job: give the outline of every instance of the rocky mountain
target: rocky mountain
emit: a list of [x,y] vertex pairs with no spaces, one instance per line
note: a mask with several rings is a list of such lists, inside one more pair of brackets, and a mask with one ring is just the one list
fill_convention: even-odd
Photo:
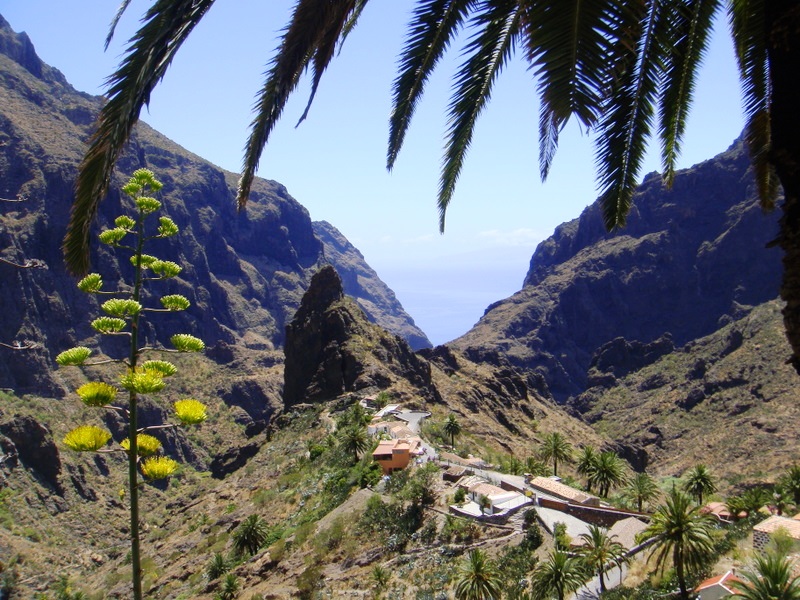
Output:
[[416,326],[412,318],[407,314],[391,289],[380,279],[378,275],[366,262],[360,251],[352,245],[340,231],[326,221],[315,221],[313,224],[314,232],[323,244],[325,257],[334,265],[341,279],[345,293],[354,299],[371,321],[406,340],[414,351],[433,346],[423,331]]
[[[109,197],[100,208],[99,224],[106,226],[125,208],[118,187],[135,168],[150,167],[164,184],[166,212],[182,230],[177,240],[164,243],[157,251],[185,267],[182,276],[174,281],[167,293],[182,293],[192,301],[192,308],[171,323],[146,332],[148,339],[165,339],[179,329],[201,336],[209,346],[235,344],[266,353],[283,346],[285,327],[296,310],[312,276],[322,265],[342,260],[346,291],[353,290],[374,321],[410,339],[416,348],[431,345],[358,252],[330,227],[319,226],[327,242],[320,241],[306,209],[293,199],[281,184],[259,179],[246,212],[237,213],[233,200],[237,177],[193,155],[142,123],[138,127],[121,162]],[[0,386],[22,390],[58,393],[60,385],[51,373],[52,355],[94,336],[81,316],[95,312],[94,303],[75,290],[75,281],[64,270],[59,247],[67,223],[76,168],[102,99],[75,91],[57,70],[41,62],[26,34],[15,34],[0,16],[0,198],[26,200],[19,203],[1,203],[0,251],[5,259],[39,259],[48,268],[23,270],[0,264],[0,341],[32,340],[44,343],[38,352],[13,353],[9,360],[0,361]],[[102,248],[92,254],[92,267],[103,274],[124,273],[127,267]]]
[[[475,327],[452,344],[475,360],[491,360],[500,355],[519,368],[541,374],[554,398],[561,403],[587,389],[588,373],[595,351],[617,338],[649,345],[667,334],[676,348],[713,332],[728,321],[745,315],[755,306],[778,296],[781,268],[779,250],[768,247],[777,232],[777,213],[764,214],[759,208],[746,151],[739,140],[725,152],[712,159],[677,173],[672,188],[667,188],[657,174],[648,175],[636,192],[626,228],[609,233],[604,230],[598,203],[589,206],[579,218],[562,225],[535,250],[522,291],[490,306]],[[661,348],[647,359],[652,360],[670,348]]]
[[745,480],[750,484],[774,481],[776,475],[798,461],[796,424],[800,416],[796,378],[792,368],[783,360],[789,348],[783,330],[780,302],[774,300],[757,306],[740,318],[729,322],[713,333],[670,351],[671,341],[664,338],[650,345],[632,344],[619,338],[602,347],[595,356],[589,371],[589,389],[570,400],[569,405],[597,430],[628,448],[638,448],[649,463],[650,470],[661,475],[677,477],[696,462],[712,463],[717,479],[735,485]]

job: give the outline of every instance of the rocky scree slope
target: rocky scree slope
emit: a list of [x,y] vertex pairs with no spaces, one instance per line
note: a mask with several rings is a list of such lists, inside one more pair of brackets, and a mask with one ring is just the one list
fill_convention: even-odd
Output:
[[[108,198],[101,206],[98,223],[107,227],[126,208],[118,190],[133,169],[150,167],[163,182],[164,212],[181,227],[181,235],[153,246],[152,251],[185,267],[181,277],[158,289],[158,293],[184,293],[193,304],[189,310],[145,331],[147,341],[163,341],[177,331],[192,332],[210,345],[237,345],[267,353],[282,346],[285,327],[297,309],[312,275],[323,264],[343,260],[346,271],[358,270],[360,283],[354,291],[371,307],[371,318],[402,334],[408,331],[417,345],[425,346],[427,340],[398,303],[385,300],[394,296],[350,245],[328,252],[316,234],[306,209],[296,202],[280,183],[258,179],[246,211],[236,213],[234,198],[237,175],[222,170],[188,152],[143,123],[138,126],[121,161]],[[102,99],[75,91],[60,72],[40,61],[28,36],[14,33],[0,16],[0,198],[27,198],[23,203],[2,203],[0,221],[0,253],[10,259],[36,258],[46,262],[47,269],[22,271],[0,264],[0,341],[29,339],[45,344],[40,352],[16,352],[0,363],[0,386],[23,391],[60,394],[61,385],[51,369],[53,355],[73,345],[94,339],[85,316],[97,313],[94,301],[75,289],[75,280],[64,272],[60,246],[68,219],[76,170]],[[131,267],[103,248],[93,250],[92,265],[112,287]]]
[[741,484],[774,483],[777,477],[798,460],[798,444],[796,424],[800,418],[800,398],[793,369],[784,361],[788,347],[783,330],[780,301],[774,300],[758,306],[739,319],[731,321],[710,335],[693,341],[671,352],[662,351],[672,343],[664,338],[651,345],[631,344],[619,338],[607,344],[596,353],[589,371],[589,389],[570,400],[569,407],[578,413],[600,433],[618,441],[621,446],[639,449],[654,474],[677,477],[699,461],[709,465],[723,490]]
[[648,344],[669,333],[676,347],[713,332],[729,317],[740,317],[754,306],[778,297],[781,269],[779,250],[767,247],[777,232],[777,213],[764,214],[758,205],[747,154],[740,140],[725,152],[712,159],[678,172],[671,189],[666,188],[659,176],[651,173],[637,190],[626,228],[608,234],[603,227],[598,203],[588,206],[579,218],[562,225],[536,249],[522,291],[490,306],[474,328],[451,344],[476,360],[492,360],[499,355],[518,367],[542,375],[552,396],[561,403],[585,390],[591,359],[597,349],[617,337]]

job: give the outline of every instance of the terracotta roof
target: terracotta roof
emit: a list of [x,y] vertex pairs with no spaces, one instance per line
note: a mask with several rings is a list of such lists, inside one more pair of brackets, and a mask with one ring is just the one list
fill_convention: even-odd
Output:
[[419,438],[411,438],[409,439],[400,439],[384,440],[379,442],[377,447],[373,452],[373,456],[380,455],[390,454],[395,450],[408,450],[412,455],[418,449],[420,442]]
[[769,534],[773,533],[779,529],[784,529],[794,540],[800,540],[800,521],[792,518],[782,516],[774,515],[754,526],[753,530]]
[[733,594],[737,591],[729,585],[733,582],[741,582],[743,581],[736,577],[733,571],[729,571],[724,574],[710,578],[702,582],[695,588],[695,592],[699,592],[706,589],[716,586],[720,586],[728,592]]
[[530,481],[530,485],[546,493],[549,493],[564,499],[570,500],[582,504],[593,498],[593,496],[547,477],[537,476]]

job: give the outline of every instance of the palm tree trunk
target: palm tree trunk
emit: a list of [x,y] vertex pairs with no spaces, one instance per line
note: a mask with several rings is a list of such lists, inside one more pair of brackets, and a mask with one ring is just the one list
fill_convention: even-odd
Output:
[[783,313],[786,333],[793,352],[790,360],[796,371],[800,374],[800,109],[800,89],[797,85],[797,67],[800,62],[800,7],[795,0],[767,0],[765,4],[766,24],[768,35],[768,53],[772,86],[771,122],[772,146],[770,157],[783,188],[785,198],[783,206],[778,243],[784,252],[783,263],[784,270],[780,296],[786,303]]
[[681,600],[690,600],[687,588],[685,577],[683,559],[682,553],[678,551],[678,547],[676,546],[673,556],[673,560],[679,585]]
[[606,592],[606,587],[604,577],[604,571],[602,565],[598,571],[600,587],[601,594]]

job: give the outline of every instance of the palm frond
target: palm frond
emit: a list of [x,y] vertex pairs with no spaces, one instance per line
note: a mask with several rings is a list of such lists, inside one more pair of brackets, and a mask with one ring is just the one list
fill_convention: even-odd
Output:
[[587,130],[597,122],[616,62],[616,54],[620,47],[618,40],[628,29],[624,26],[625,16],[632,14],[620,2],[605,0],[546,0],[529,4],[524,17],[523,37],[529,63],[539,82],[538,86],[541,100],[540,129],[540,168],[542,179],[546,179],[561,129],[573,114]]
[[446,211],[451,199],[472,138],[477,118],[491,97],[493,83],[512,53],[519,33],[522,8],[517,0],[484,0],[476,10],[476,14],[471,21],[478,32],[470,40],[465,50],[470,56],[461,66],[456,77],[455,89],[449,107],[449,123],[438,200],[440,219],[440,231],[444,231]]
[[543,107],[540,109],[539,122],[539,157],[540,175],[543,182],[547,178],[551,164],[557,150],[559,137],[561,126],[554,112]]
[[118,23],[124,13],[130,4],[131,0],[122,0],[122,1],[109,27],[109,31],[106,38],[105,42],[104,47],[107,50],[112,40]]
[[611,92],[599,126],[596,159],[601,190],[600,201],[605,225],[608,231],[624,225],[645,152],[654,110],[669,23],[662,2],[652,1],[645,18],[638,48],[636,65],[622,73]]
[[108,101],[98,117],[97,128],[90,141],[90,146],[80,166],[76,184],[76,194],[63,247],[68,269],[76,275],[88,272],[88,240],[90,226],[96,214],[99,203],[107,191],[114,165],[138,119],[141,108],[148,103],[152,90],[164,75],[179,48],[215,0],[157,0],[146,13],[141,27],[134,36],[121,65],[109,79]]
[[264,146],[280,116],[291,93],[296,87],[304,70],[312,63],[314,71],[310,104],[313,100],[321,75],[331,60],[336,45],[349,18],[355,9],[362,10],[366,0],[344,0],[338,3],[327,0],[298,0],[290,22],[284,31],[280,46],[268,72],[255,106],[256,115],[251,124],[251,131],[245,150],[243,169],[238,188],[237,201],[240,210],[245,206]]
[[697,72],[707,48],[714,17],[721,4],[720,0],[690,0],[686,2],[678,2],[671,16],[671,24],[669,31],[672,39],[669,45],[670,50],[665,57],[664,76],[660,106],[660,133],[662,148],[663,176],[666,183],[670,186],[674,178],[675,163],[680,152],[681,139],[684,133],[688,110],[692,100]]
[[735,45],[740,74],[746,119],[745,136],[755,174],[761,205],[766,209],[773,209],[779,186],[777,175],[769,159],[772,144],[771,135],[771,89],[766,42],[767,38],[764,16],[766,9],[764,0],[732,0],[729,5],[729,18]]
[[390,118],[390,131],[387,156],[387,169],[392,169],[402,146],[406,132],[428,79],[475,4],[475,0],[420,0],[417,4],[408,28],[407,38],[399,62],[398,73],[393,86],[393,107]]
[[326,26],[321,32],[315,48],[311,62],[312,72],[312,87],[306,107],[297,124],[298,126],[307,116],[316,93],[322,76],[334,54],[337,46],[343,42],[346,30],[348,35],[355,25],[354,17],[357,21],[357,15],[353,17],[353,13],[358,7],[358,15],[362,12],[366,4],[367,0],[356,1],[352,0],[346,0],[335,3],[327,3],[326,7],[329,12],[326,16]]
[[362,13],[368,2],[368,0],[356,0],[355,5],[344,26],[342,29],[339,42],[339,46],[340,50],[346,39],[355,28]]

